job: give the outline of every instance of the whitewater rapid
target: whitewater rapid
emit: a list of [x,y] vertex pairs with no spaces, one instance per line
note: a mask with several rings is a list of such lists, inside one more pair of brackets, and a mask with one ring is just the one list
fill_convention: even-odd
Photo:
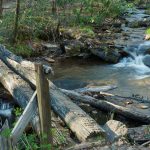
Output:
[[145,62],[143,61],[145,57],[150,56],[150,55],[146,54],[146,50],[147,52],[150,48],[150,41],[145,41],[147,42],[144,42],[138,45],[139,46],[135,45],[134,46],[132,45],[127,47],[125,50],[129,55],[129,56],[122,59],[119,63],[114,65],[115,67],[120,68],[129,68],[135,71],[135,77],[138,79],[142,79],[150,76],[150,67],[149,67],[143,63]]

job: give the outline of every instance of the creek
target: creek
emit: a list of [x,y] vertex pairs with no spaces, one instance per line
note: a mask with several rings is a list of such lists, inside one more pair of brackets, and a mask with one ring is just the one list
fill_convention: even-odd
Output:
[[130,11],[126,18],[127,22],[128,20],[128,25],[122,23],[122,32],[118,34],[118,38],[114,39],[116,47],[120,47],[130,55],[121,59],[119,63],[115,64],[108,64],[103,62],[97,58],[93,58],[84,60],[76,59],[68,59],[61,61],[55,65],[54,70],[55,68],[55,76],[53,79],[56,85],[59,87],[67,89],[74,89],[83,87],[89,85],[100,85],[115,84],[119,88],[109,91],[112,93],[123,96],[131,96],[143,98],[150,99],[150,58],[147,52],[150,48],[150,41],[144,41],[144,35],[147,27],[140,27],[134,28],[129,25],[135,22],[146,21],[144,20],[150,19],[150,16],[145,14],[144,10],[137,9]]

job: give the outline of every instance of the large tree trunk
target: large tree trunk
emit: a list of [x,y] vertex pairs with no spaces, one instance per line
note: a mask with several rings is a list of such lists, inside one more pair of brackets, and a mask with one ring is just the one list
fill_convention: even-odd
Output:
[[[94,119],[93,119],[88,115],[79,107],[74,103],[62,92],[51,82],[49,80],[50,93],[50,97],[53,110],[64,120],[69,127],[75,134],[80,141],[84,141],[90,138],[101,135],[104,135],[104,130],[98,125]],[[23,77],[27,79],[35,86],[35,71],[34,66],[33,68],[34,64],[28,61],[24,61],[20,58],[14,55],[8,51],[5,51],[5,49],[0,49],[0,58],[10,67],[17,73],[21,74],[22,76]],[[0,72],[4,72],[1,76],[4,81],[2,82],[5,86],[7,90],[8,88],[13,96],[15,90],[17,89],[13,87],[16,87],[16,82],[18,85],[17,90],[19,90],[19,92],[21,87],[21,82],[11,81],[13,77],[12,73],[5,76],[4,73],[6,73],[7,67],[6,65],[4,68],[1,68]],[[18,101],[20,101],[22,93],[18,92],[17,93]],[[5,65],[1,61],[2,65],[3,67]],[[20,92],[25,92],[23,87],[22,91]],[[28,92],[32,89],[28,88]],[[11,89],[10,89],[9,84],[11,84]],[[5,82],[7,82],[7,86],[6,87]],[[11,78],[11,80],[9,78],[9,81],[7,77]],[[13,60],[17,60],[17,62],[15,61]],[[8,57],[5,56],[7,55]]]
[[[62,93],[63,92],[73,100],[77,102],[80,102],[89,104],[93,106],[101,109],[104,110],[120,114],[126,117],[140,121],[148,123],[150,123],[150,108],[148,109],[142,109],[135,106],[137,105],[125,105],[126,101],[122,101],[122,99],[116,99],[109,96],[104,100],[100,99],[96,99],[90,96],[84,95],[81,94],[74,91],[72,91],[61,89]],[[136,103],[138,104],[137,101]]]

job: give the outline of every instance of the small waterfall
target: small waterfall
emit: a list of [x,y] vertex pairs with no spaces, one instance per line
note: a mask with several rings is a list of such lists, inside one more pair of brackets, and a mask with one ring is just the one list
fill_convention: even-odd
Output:
[[117,67],[122,67],[129,68],[135,70],[136,74],[137,72],[138,78],[140,75],[142,79],[143,78],[150,76],[150,55],[146,54],[149,49],[150,52],[150,41],[147,41],[143,43],[138,45],[137,47],[137,45],[133,45],[126,48],[125,50],[129,55],[129,57],[123,58],[119,63],[114,66]]

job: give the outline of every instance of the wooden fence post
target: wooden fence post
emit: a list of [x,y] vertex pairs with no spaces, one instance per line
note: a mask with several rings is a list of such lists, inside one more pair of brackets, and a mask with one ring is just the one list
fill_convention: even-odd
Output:
[[[51,113],[49,93],[49,84],[47,79],[44,73],[43,65],[41,64],[35,64],[36,74],[36,84],[37,92],[38,104],[40,120],[41,132],[41,145],[46,145],[51,144],[51,148],[52,148],[53,142],[52,138],[51,123]],[[45,149],[44,147],[43,149]]]

